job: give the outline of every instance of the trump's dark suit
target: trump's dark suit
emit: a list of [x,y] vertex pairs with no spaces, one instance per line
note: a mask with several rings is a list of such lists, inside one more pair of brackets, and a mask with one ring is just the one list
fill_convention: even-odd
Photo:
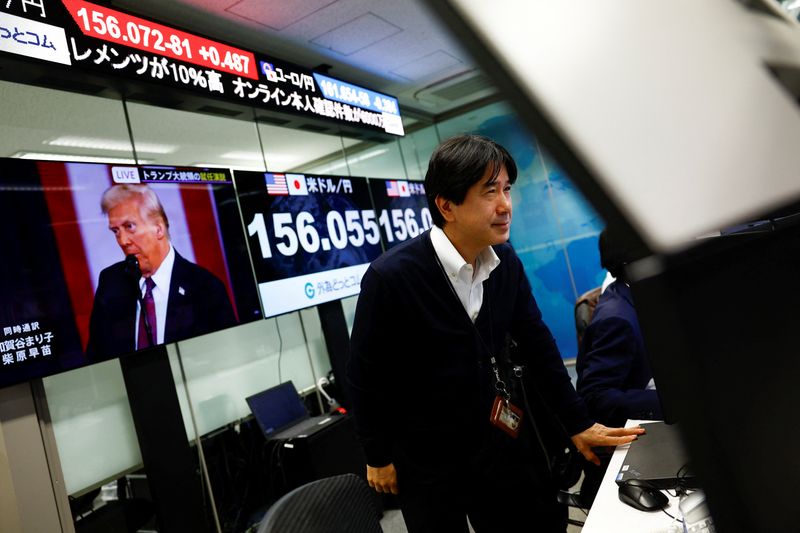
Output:
[[[209,271],[185,259],[176,252],[171,277],[164,337],[164,343],[175,342],[235,325],[236,321],[232,306],[223,283]],[[125,263],[121,261],[106,268],[101,272],[91,315],[87,356],[90,360],[101,360],[135,351],[135,333],[138,281],[125,271]]]

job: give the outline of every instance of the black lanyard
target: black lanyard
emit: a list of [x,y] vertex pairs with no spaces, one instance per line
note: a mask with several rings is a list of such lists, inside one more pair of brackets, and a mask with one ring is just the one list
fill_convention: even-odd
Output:
[[[504,381],[500,378],[499,369],[496,359],[485,342],[479,330],[469,315],[469,312],[465,309],[467,317],[484,349],[489,356],[495,378],[495,389],[497,394],[501,395],[507,404],[511,396],[507,389]],[[447,285],[460,307],[465,308],[453,286],[439,257],[435,247],[434,248],[434,257]],[[484,291],[484,303],[488,306],[489,318],[490,337],[493,337],[492,332],[492,311],[489,299],[490,291]]]

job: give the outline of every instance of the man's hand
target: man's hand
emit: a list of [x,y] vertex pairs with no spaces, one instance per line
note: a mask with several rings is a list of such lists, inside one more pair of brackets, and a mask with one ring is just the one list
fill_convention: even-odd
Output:
[[387,493],[398,494],[397,476],[394,465],[390,464],[382,467],[373,467],[367,464],[367,478],[368,484],[378,492],[383,493]]
[[591,448],[602,446],[617,446],[626,444],[636,439],[637,436],[645,433],[645,429],[639,426],[630,428],[609,428],[597,423],[580,433],[578,433],[570,438],[580,453],[589,461],[599,466],[600,461]]

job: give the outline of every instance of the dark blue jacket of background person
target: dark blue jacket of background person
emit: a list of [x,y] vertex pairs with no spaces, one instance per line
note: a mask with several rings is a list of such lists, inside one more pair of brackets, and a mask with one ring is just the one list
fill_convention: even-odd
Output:
[[656,390],[645,390],[652,377],[630,289],[625,283],[616,280],[602,294],[591,321],[582,340],[577,359],[577,391],[585,400],[591,416],[606,426],[622,426],[627,419],[663,419],[659,397]]

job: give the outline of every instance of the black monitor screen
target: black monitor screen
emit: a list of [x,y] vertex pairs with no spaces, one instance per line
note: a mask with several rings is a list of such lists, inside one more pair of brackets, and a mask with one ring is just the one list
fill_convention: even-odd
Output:
[[432,226],[432,220],[426,197],[423,183],[398,180],[384,180],[370,178],[370,186],[381,233],[386,249],[391,248],[399,243],[414,237]]
[[[0,387],[129,353],[147,346],[181,340],[261,318],[261,314],[229,171],[219,170],[0,159],[0,217],[6,230],[0,238],[4,251],[0,275],[0,329]],[[147,300],[145,277],[156,281]],[[124,260],[136,258],[137,270]],[[105,199],[108,208],[105,214],[100,203]]]
[[265,317],[273,316],[358,294],[361,279],[369,263],[381,253],[379,222],[372,207],[366,178],[236,171],[234,176]]
[[308,413],[292,381],[288,381],[251,396],[246,399],[249,407],[265,435],[280,431],[303,419],[308,418]]
[[646,275],[632,284],[633,295],[655,381],[668,420],[679,421],[693,468],[708,497],[709,506],[719,532],[796,531],[796,481],[800,475],[796,444],[800,437],[800,427],[794,420],[800,400],[797,330],[800,325],[795,297],[800,293],[800,230],[795,226],[769,232],[736,234],[709,239],[681,256],[667,258],[660,273]]

